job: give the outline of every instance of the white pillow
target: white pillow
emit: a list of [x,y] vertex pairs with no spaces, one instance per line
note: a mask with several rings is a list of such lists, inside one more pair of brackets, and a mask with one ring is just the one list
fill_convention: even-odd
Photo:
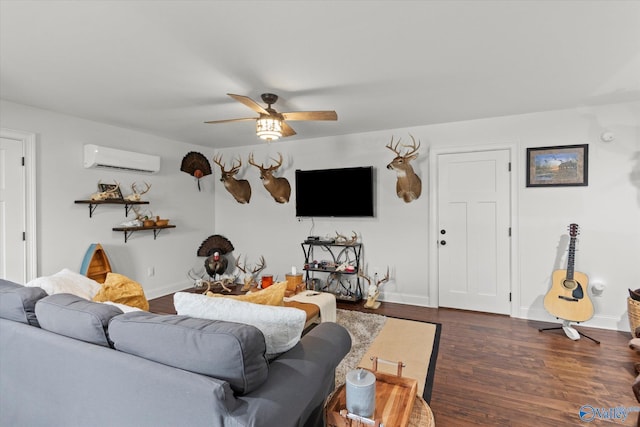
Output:
[[90,300],[97,294],[101,287],[99,283],[94,280],[66,268],[51,276],[43,276],[32,280],[25,285],[31,287],[40,287],[49,295],[61,293],[68,293]]
[[117,303],[112,301],[106,301],[102,303],[104,304],[111,305],[116,307],[118,308],[125,313],[136,311],[144,311],[139,308],[131,306],[126,305],[121,303]]
[[177,291],[174,295],[174,304],[177,314],[212,320],[221,320],[252,325],[259,329],[265,337],[267,356],[270,359],[292,348],[300,339],[306,320],[306,313],[302,310],[290,307],[272,306],[257,304],[225,298],[212,298],[204,295]]

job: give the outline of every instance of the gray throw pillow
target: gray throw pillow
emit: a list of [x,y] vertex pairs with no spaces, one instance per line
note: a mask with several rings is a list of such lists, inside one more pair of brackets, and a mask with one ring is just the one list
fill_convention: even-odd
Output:
[[82,341],[107,347],[111,347],[107,330],[109,322],[113,317],[124,313],[120,309],[112,305],[93,302],[75,295],[62,293],[47,296],[36,303],[35,311],[42,329]]
[[116,349],[131,354],[171,366],[227,381],[234,392],[244,394],[256,389],[268,378],[268,363],[265,356],[266,346],[264,337],[258,329],[252,326],[222,321],[209,320],[175,315],[160,315],[144,312],[130,312],[112,319],[109,325],[109,333]]
[[35,305],[37,301],[47,296],[47,293],[42,289],[38,287],[26,287],[0,278],[0,317],[2,318],[35,326],[40,326],[35,311]]

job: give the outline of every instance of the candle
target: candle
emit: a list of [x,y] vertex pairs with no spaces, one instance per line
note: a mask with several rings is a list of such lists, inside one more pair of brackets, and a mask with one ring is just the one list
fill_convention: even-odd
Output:
[[346,377],[346,404],[348,412],[364,417],[373,417],[375,410],[375,390],[376,376],[371,372],[361,368],[347,372]]
[[292,266],[291,273],[292,276],[295,276],[297,273],[296,267],[294,266]]

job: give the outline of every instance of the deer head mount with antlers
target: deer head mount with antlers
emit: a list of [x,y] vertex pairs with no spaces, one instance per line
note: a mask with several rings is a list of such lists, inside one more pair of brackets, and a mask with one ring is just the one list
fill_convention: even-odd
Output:
[[145,186],[146,186],[145,190],[144,190],[140,192],[139,191],[136,186],[135,182],[131,185],[132,193],[125,198],[125,200],[133,202],[136,202],[141,200],[141,196],[145,194],[150,190],[151,186],[151,185],[145,182]]
[[222,161],[222,155],[217,155],[212,161],[220,167],[221,173],[220,181],[223,182],[225,187],[238,203],[245,204],[250,202],[251,194],[251,187],[249,181],[245,179],[236,179],[235,176],[239,171],[242,165],[241,159],[237,159],[237,165],[235,159],[232,168],[228,170],[225,169],[225,165]]
[[245,260],[245,264],[243,267],[240,263],[240,255],[236,260],[235,265],[240,271],[244,273],[244,286],[240,289],[244,292],[248,291],[253,285],[257,285],[256,277],[260,272],[266,268],[266,264],[265,260],[263,256],[261,256],[258,264],[249,272]]
[[393,146],[393,135],[390,142],[386,147],[395,153],[396,157],[387,165],[387,169],[394,170],[397,175],[396,191],[398,197],[404,200],[404,202],[408,203],[420,197],[422,185],[421,180],[414,171],[410,162],[419,156],[417,152],[420,147],[420,142],[416,143],[414,137],[410,135],[413,142],[412,145],[401,145],[408,148],[406,153],[402,155],[398,147],[400,143],[400,139]]
[[273,173],[277,171],[282,164],[283,160],[282,154],[278,152],[280,160],[270,159],[276,162],[276,164],[265,168],[264,164],[256,164],[253,157],[253,153],[251,153],[248,160],[250,164],[260,169],[260,178],[262,181],[264,186],[277,203],[286,203],[289,201],[291,190],[290,184],[286,178],[273,176]]
[[377,273],[376,273],[373,281],[360,270],[358,272],[358,276],[362,278],[367,281],[368,287],[367,296],[367,300],[364,305],[365,309],[366,308],[376,309],[380,307],[381,303],[376,300],[379,296],[379,287],[390,279],[389,270],[388,266],[385,276],[381,279],[377,279]]

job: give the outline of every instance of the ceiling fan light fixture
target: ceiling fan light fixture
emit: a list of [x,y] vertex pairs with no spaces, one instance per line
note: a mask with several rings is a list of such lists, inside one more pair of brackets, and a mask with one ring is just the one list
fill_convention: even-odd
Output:
[[256,119],[256,133],[258,137],[264,140],[269,141],[276,140],[282,137],[282,122],[279,118],[275,118],[270,116],[264,116]]

